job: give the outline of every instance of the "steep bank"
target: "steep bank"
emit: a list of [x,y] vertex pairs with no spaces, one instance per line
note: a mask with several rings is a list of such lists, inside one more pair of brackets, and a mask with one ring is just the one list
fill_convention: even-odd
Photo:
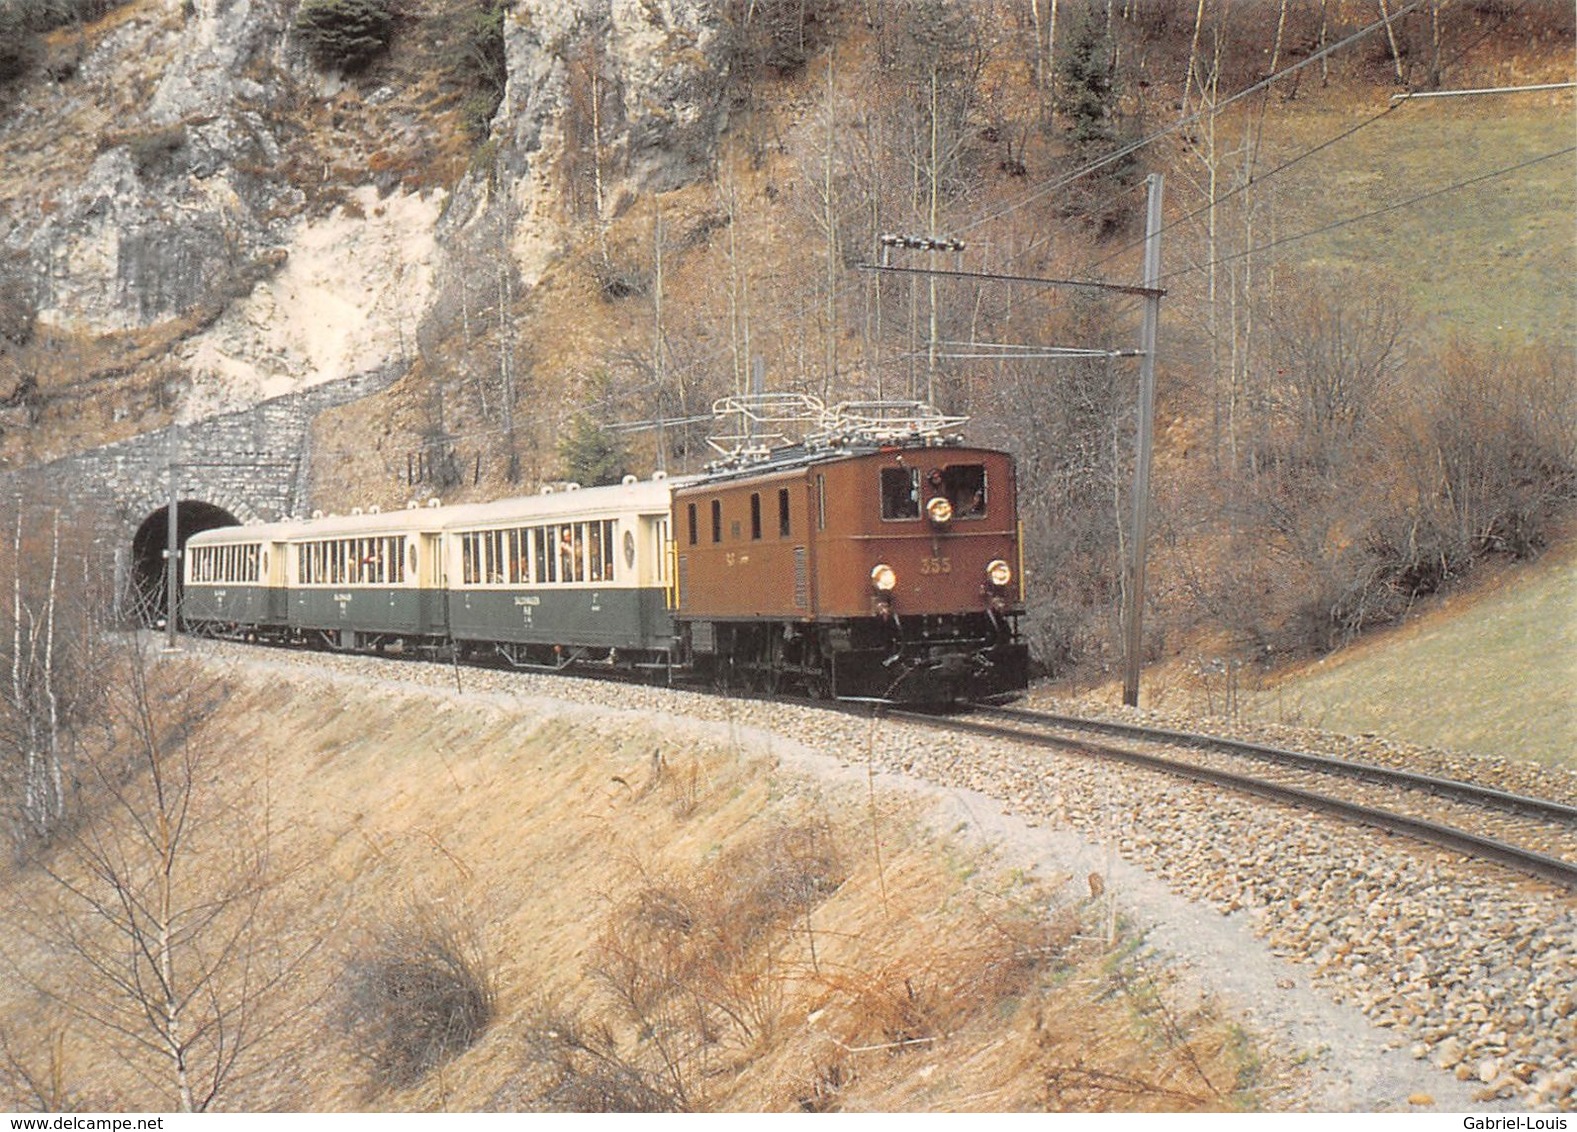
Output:
[[[1475,1104],[1472,1088],[1362,1017],[1334,959],[1317,977],[1254,939],[1258,917],[1230,916],[1180,899],[1081,830],[1120,829],[1123,856],[1143,829],[1187,821],[1196,805],[1174,794],[1137,829],[1109,772],[1059,769],[1050,788],[1023,794],[1013,760],[888,729],[672,692],[377,660],[207,648],[183,680],[200,691],[217,677],[227,690],[194,741],[217,758],[216,837],[230,846],[265,832],[278,878],[258,922],[282,925],[257,963],[310,949],[310,958],[263,1014],[281,1024],[246,1059],[258,1072],[227,1095],[225,1107],[459,1109],[574,1106],[930,1110],[1071,1109],[1463,1109]],[[409,1083],[376,1085],[376,1028],[346,1024],[359,964],[413,916],[474,929],[495,989],[495,1014],[475,1045]],[[7,984],[6,1041],[39,1069],[58,1039],[64,1079],[88,1107],[165,1107],[169,1095],[120,1075],[101,1034],[24,993],[18,979]],[[13,931],[2,949],[27,979],[70,975],[70,960],[50,966]],[[3,882],[20,907],[45,908],[58,896],[34,871],[11,871]],[[1221,859],[1166,844],[1165,871],[1221,880]],[[1510,896],[1504,915],[1519,924],[1530,915]],[[1357,930],[1332,915],[1326,931]],[[201,883],[207,850],[191,862]]]

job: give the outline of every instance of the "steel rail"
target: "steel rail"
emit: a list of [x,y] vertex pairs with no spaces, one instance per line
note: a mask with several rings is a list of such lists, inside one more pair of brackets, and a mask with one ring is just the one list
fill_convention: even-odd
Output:
[[1049,725],[1235,753],[1335,775],[1398,784],[1521,815],[1530,815],[1577,825],[1577,806],[1515,793],[1460,780],[1428,775],[1398,768],[1309,753],[1213,735],[1012,708],[980,708],[977,712],[1037,725]]
[[1258,779],[1147,754],[1122,747],[1035,732],[958,717],[941,717],[891,710],[884,717],[930,727],[1048,747],[1071,748],[1160,773],[1336,815],[1385,832],[1404,835],[1476,859],[1493,862],[1537,878],[1577,891],[1577,863],[1518,847],[1449,826]]

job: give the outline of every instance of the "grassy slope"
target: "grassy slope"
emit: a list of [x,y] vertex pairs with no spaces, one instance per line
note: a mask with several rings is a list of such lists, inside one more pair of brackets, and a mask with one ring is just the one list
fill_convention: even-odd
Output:
[[[1456,337],[1493,347],[1577,343],[1577,244],[1571,240],[1571,218],[1577,208],[1577,156],[1569,153],[1408,205],[1402,202],[1565,149],[1572,144],[1573,95],[1567,91],[1407,102],[1263,184],[1260,193],[1274,196],[1275,230],[1258,232],[1256,242],[1281,241],[1281,263],[1309,273],[1348,270],[1392,280],[1413,311],[1409,336],[1421,351],[1443,346]],[[1532,567],[1489,569],[1423,618],[1272,678],[1273,691],[1245,697],[1258,715],[1498,756],[1554,762],[1577,760],[1577,552],[1568,529],[1557,553]],[[1272,109],[1266,119],[1264,170],[1324,143],[1385,110],[1383,91],[1349,105],[1312,94]],[[1304,239],[1289,238],[1366,213],[1378,214]],[[1539,74],[1505,81],[1546,81],[1557,76]],[[1173,672],[1169,681],[1190,684],[1188,676]],[[1188,317],[1178,302],[1173,317]]]
[[[1508,567],[1435,607],[1418,620],[1281,677],[1274,691],[1254,698],[1258,714],[1490,755],[1572,765],[1577,752],[1577,554],[1570,545],[1531,568]],[[1577,341],[1577,303],[1572,302],[1577,250],[1570,236],[1577,157],[1570,153],[1289,245],[1290,256],[1314,268],[1357,268],[1394,277],[1416,312],[1414,335],[1421,345],[1441,345],[1455,335],[1498,346]],[[1304,165],[1280,195],[1282,233],[1303,232],[1347,216],[1384,209],[1415,197],[1570,147],[1573,97],[1561,92],[1410,102],[1333,146],[1321,162]],[[1310,109],[1288,116],[1286,137],[1306,148],[1380,110],[1379,102],[1356,110]]]
[[[528,1106],[556,1067],[531,1055],[547,1009],[595,1034],[604,1022],[621,1055],[665,1083],[656,1049],[614,999],[615,987],[636,990],[659,1035],[678,1051],[691,1105],[723,1109],[1008,1110],[1057,1103],[1079,1109],[1254,1108],[1254,1051],[1199,1000],[1171,1007],[1164,1034],[1151,1025],[1165,979],[1135,966],[1131,939],[1110,950],[1079,932],[1084,881],[1039,880],[929,827],[924,804],[848,771],[840,781],[809,781],[779,766],[770,744],[730,728],[509,697],[392,681],[380,688],[261,663],[229,674],[233,693],[193,740],[212,754],[224,796],[200,802],[199,813],[219,820],[178,870],[206,892],[204,874],[260,829],[259,799],[269,800],[269,855],[290,882],[271,891],[259,913],[269,941],[290,952],[316,941],[319,947],[279,1004],[285,1025],[247,1059],[256,1076],[227,1097],[226,1109],[463,1111]],[[496,1018],[477,1044],[410,1088],[369,1086],[363,1033],[344,1026],[350,964],[413,903],[476,926],[497,985]],[[24,989],[35,978],[82,988],[69,957],[53,959],[12,922],[0,930],[0,1035],[40,1080],[54,1051],[69,1099],[90,1110],[169,1108],[168,1071],[142,1080],[94,1028]],[[59,894],[37,870],[0,866],[0,904],[37,926]],[[783,917],[809,831],[829,855],[813,907]],[[696,981],[713,1009],[705,1038],[694,1031],[696,998],[664,988]],[[617,1082],[581,1057],[585,1090]],[[32,1101],[8,1093],[8,1065],[0,1060],[0,1109]],[[640,979],[607,949],[611,944],[648,967]]]
[[[1272,181],[1278,210],[1275,238],[1284,238],[1366,213],[1393,210],[1284,246],[1288,260],[1318,269],[1353,268],[1394,280],[1418,315],[1414,329],[1420,340],[1440,342],[1457,333],[1495,345],[1518,346],[1540,339],[1569,343],[1577,337],[1577,306],[1572,301],[1577,252],[1571,234],[1577,155],[1549,156],[1572,146],[1572,94],[1561,92],[1408,102]],[[1272,135],[1270,165],[1349,129],[1387,106],[1381,91],[1357,107],[1338,108],[1310,106],[1291,109]],[[1500,177],[1486,175],[1546,157]],[[1477,182],[1419,200],[1413,199],[1484,177]]]
[[1256,714],[1273,719],[1291,719],[1345,732],[1366,732],[1485,755],[1536,760],[1553,765],[1577,766],[1577,551],[1569,547],[1533,567],[1504,571],[1478,591],[1453,597],[1411,623],[1285,676],[1274,690],[1252,697]]

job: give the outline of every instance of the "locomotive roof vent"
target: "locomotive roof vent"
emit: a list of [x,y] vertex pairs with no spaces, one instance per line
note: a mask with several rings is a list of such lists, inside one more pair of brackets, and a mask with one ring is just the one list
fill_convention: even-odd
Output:
[[406,506],[405,504],[407,510],[414,510],[419,509],[420,505],[418,501],[413,499],[407,501]]
[[432,497],[427,502],[427,506],[430,508],[437,508],[442,506],[441,499],[437,497]]
[[638,483],[638,477],[632,474],[627,474],[622,477],[621,483],[625,486],[629,486]]
[[665,481],[668,477],[666,470],[655,470],[652,475],[652,480],[655,482],[660,482]]

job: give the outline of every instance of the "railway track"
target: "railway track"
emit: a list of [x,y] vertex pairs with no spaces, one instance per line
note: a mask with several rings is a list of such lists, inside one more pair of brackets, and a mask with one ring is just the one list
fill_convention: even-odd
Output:
[[[1577,892],[1577,806],[1453,779],[1216,736],[1008,707],[977,706],[968,715],[940,715],[883,707],[879,709],[886,719],[1091,755],[1191,781],[1259,796],[1304,810],[1324,813],[1506,867]],[[730,693],[733,699],[866,714],[869,702],[812,699],[768,693]],[[1102,735],[1131,745],[1091,740],[1090,735]],[[1258,774],[1242,772],[1243,763],[1257,764]],[[1135,744],[1168,752],[1137,750]],[[1332,783],[1342,783],[1342,791],[1332,793]]]
[[1553,800],[1525,796],[1468,782],[1219,737],[1010,708],[980,708],[968,715],[944,717],[891,710],[886,718],[986,737],[1073,751],[1326,814],[1427,843],[1577,891],[1577,807]]

